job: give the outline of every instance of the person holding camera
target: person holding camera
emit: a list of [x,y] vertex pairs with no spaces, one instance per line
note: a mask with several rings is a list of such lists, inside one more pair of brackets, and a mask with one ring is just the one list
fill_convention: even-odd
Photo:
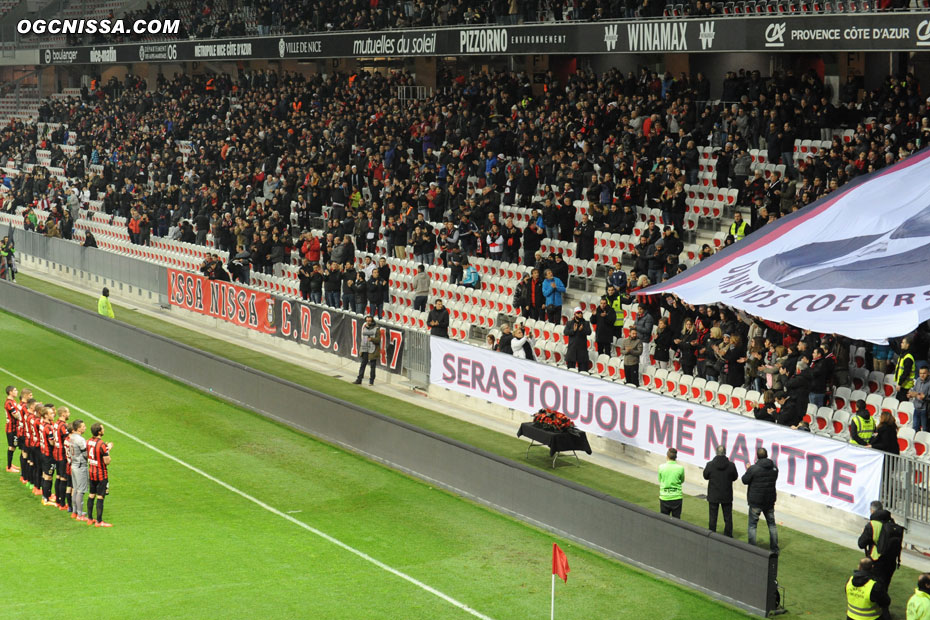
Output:
[[375,378],[377,365],[380,354],[380,346],[381,338],[379,329],[375,324],[373,316],[370,314],[365,317],[365,322],[361,330],[360,364],[358,376],[354,383],[360,385],[364,376],[366,368],[370,366],[370,370],[369,385],[373,385]]

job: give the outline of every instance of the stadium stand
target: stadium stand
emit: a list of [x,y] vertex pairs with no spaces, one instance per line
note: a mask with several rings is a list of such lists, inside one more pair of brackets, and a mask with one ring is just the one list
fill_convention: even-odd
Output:
[[[251,252],[251,284],[283,295],[302,296],[301,258],[364,269],[383,258],[390,274],[383,319],[422,330],[427,314],[413,310],[416,266],[426,262],[432,299],[443,298],[451,312],[450,336],[478,343],[523,312],[515,297],[530,264],[559,271],[567,288],[562,320],[578,305],[588,319],[606,289],[607,267],[622,268],[623,338],[644,314],[667,317],[673,334],[680,337],[667,367],[648,366],[642,374],[642,388],[752,417],[768,389],[787,390],[797,419],[810,422],[813,431],[848,441],[846,425],[857,400],[864,399],[875,416],[889,410],[901,425],[901,449],[914,454],[922,444],[907,432],[914,406],[897,400],[891,368],[873,360],[871,344],[774,325],[721,308],[693,308],[669,299],[631,298],[640,287],[678,273],[745,235],[734,214],[744,215],[752,231],[831,192],[856,177],[895,162],[925,144],[930,126],[916,79],[889,77],[883,87],[860,98],[846,88],[837,107],[830,104],[816,75],[732,73],[725,76],[723,101],[709,101],[706,79],[673,78],[645,70],[638,75],[577,73],[562,85],[551,78],[542,97],[534,99],[524,75],[510,73],[462,75],[428,100],[399,102],[395,87],[412,82],[407,74],[312,77],[268,71],[243,72],[237,76],[160,78],[153,91],[135,75],[101,84],[97,90],[67,91],[37,104],[35,121],[10,117],[0,136],[4,175],[3,222],[84,242],[92,232],[98,247],[180,269],[199,270],[207,252],[232,262],[239,246]],[[568,341],[561,324],[534,314],[520,318],[533,336],[538,360],[563,366]],[[607,355],[596,355],[594,333],[589,340],[591,373],[617,382],[625,380],[619,337]],[[808,395],[822,379],[830,406],[808,406]],[[917,360],[926,360],[930,337],[918,331],[913,347]],[[467,263],[480,277],[473,288],[462,283]],[[700,323],[696,331],[681,335],[686,318]],[[826,361],[812,360],[810,351],[821,346]]]

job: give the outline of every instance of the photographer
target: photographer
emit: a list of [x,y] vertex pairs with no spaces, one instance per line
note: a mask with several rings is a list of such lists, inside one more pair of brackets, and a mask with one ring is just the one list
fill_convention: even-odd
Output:
[[361,329],[361,345],[359,354],[360,360],[360,364],[358,376],[354,383],[360,385],[364,376],[366,367],[370,366],[370,370],[369,385],[373,385],[375,379],[376,369],[380,352],[380,342],[381,340],[379,328],[375,324],[373,316],[369,314],[365,317],[365,322]]
[[528,330],[526,330],[522,324],[516,324],[513,329],[513,337],[510,343],[511,350],[515,358],[532,360],[536,361],[534,348],[535,342]]

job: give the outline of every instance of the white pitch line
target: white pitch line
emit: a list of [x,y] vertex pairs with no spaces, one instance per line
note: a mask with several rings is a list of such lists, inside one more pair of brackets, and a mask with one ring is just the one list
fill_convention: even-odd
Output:
[[270,512],[357,556],[370,563],[426,591],[477,618],[484,620],[492,620],[491,618],[422,582],[317,529],[279,510],[198,468],[101,419],[101,418],[28,380],[0,366],[1,372],[48,395],[54,399],[87,416],[93,417],[108,428],[121,434],[164,457],[194,472]]

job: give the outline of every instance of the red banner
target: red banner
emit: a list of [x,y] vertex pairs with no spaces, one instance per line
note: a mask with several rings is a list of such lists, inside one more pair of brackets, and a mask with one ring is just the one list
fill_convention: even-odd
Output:
[[180,271],[168,268],[169,281],[168,294],[171,305],[204,315],[214,317],[230,323],[264,333],[274,334],[278,330],[274,324],[274,297],[265,292],[243,287],[227,282],[210,280],[202,275]]

